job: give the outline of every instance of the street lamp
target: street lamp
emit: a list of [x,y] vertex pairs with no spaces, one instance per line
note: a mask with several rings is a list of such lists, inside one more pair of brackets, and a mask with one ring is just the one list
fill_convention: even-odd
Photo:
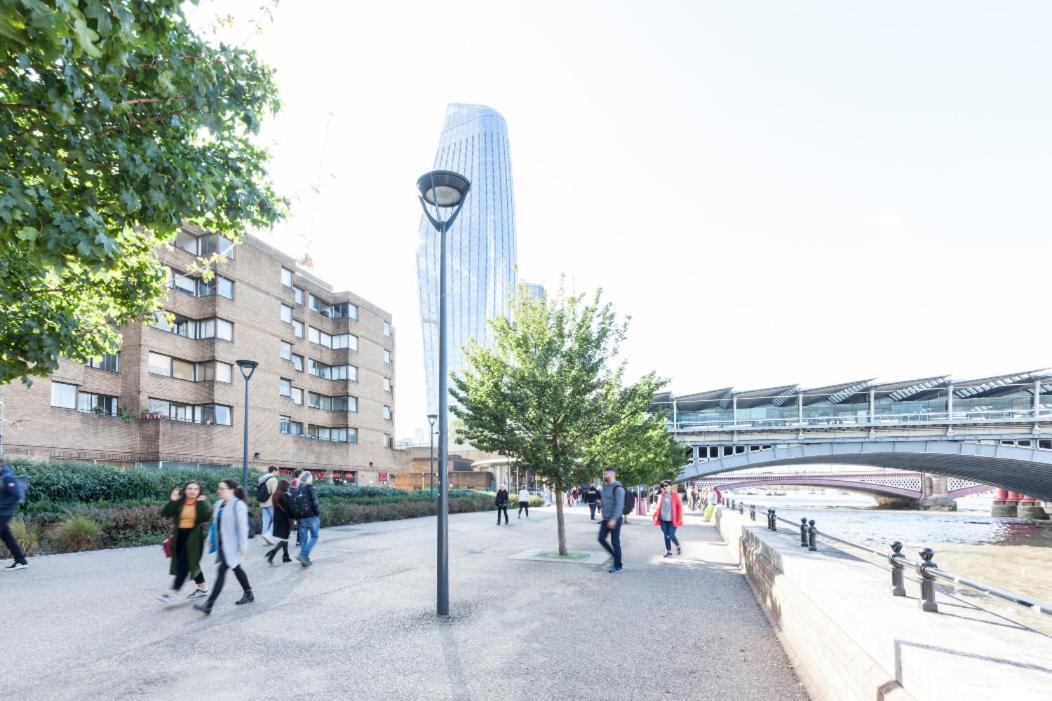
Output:
[[429,469],[430,491],[430,497],[434,499],[434,460],[433,456],[434,444],[434,424],[438,417],[434,414],[430,414],[427,416],[430,426],[430,433],[429,438],[430,442],[429,453]]
[[[439,338],[440,347],[438,373],[439,377],[438,438],[439,445],[438,464],[443,466],[439,474],[439,501],[437,519],[437,615],[449,616],[448,567],[448,472],[446,468],[448,464],[448,392],[447,285],[446,260],[447,234],[463,206],[471,185],[467,178],[453,171],[437,170],[425,174],[418,179],[419,200],[425,215],[432,225],[440,233]],[[448,216],[443,219],[443,210],[447,210]]]
[[235,360],[245,381],[244,409],[243,446],[242,485],[247,491],[248,473],[248,434],[249,386],[249,381],[253,375],[258,365],[258,361],[243,359]]

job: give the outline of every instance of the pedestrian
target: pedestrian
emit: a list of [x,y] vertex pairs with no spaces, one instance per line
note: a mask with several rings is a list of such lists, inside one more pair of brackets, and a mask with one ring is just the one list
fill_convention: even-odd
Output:
[[17,512],[19,505],[24,501],[25,495],[24,487],[10,466],[5,463],[0,470],[0,538],[8,549],[14,562],[3,570],[9,572],[19,570],[28,566],[28,562],[20,545],[13,535],[10,528],[10,522]]
[[161,510],[162,517],[172,519],[171,554],[170,573],[174,578],[169,591],[160,595],[158,600],[166,604],[173,601],[188,577],[192,578],[197,587],[188,595],[190,599],[206,598],[209,593],[200,563],[207,531],[212,515],[199,483],[195,481],[189,481],[181,488],[173,488],[169,500]]
[[301,545],[297,559],[305,569],[313,564],[310,558],[310,554],[320,537],[320,506],[313,485],[313,474],[309,471],[303,471],[299,478],[299,486],[292,498],[304,505],[302,513],[306,513],[305,517],[297,511],[299,541]]
[[584,498],[589,508],[590,516],[590,520],[595,520],[595,514],[598,506],[599,496],[599,492],[595,485],[589,485]]
[[[606,468],[603,473],[604,485],[601,492],[601,518],[598,539],[601,546],[608,551],[613,558],[613,564],[608,569],[608,573],[620,573],[623,569],[622,556],[620,540],[620,532],[623,521],[623,513],[626,496],[626,491],[624,487],[616,478],[616,470],[612,468]],[[606,543],[609,535],[611,543]]]
[[289,511],[289,499],[288,492],[291,484],[283,479],[278,481],[274,492],[272,496],[274,511],[272,527],[272,535],[277,544],[266,555],[269,564],[273,564],[273,560],[278,551],[282,551],[282,562],[287,563],[292,561],[288,551],[288,542],[291,532],[291,524],[292,520]]
[[236,606],[254,602],[254,597],[247,575],[240,565],[247,554],[248,542],[248,513],[247,496],[243,488],[234,480],[226,479],[220,482],[217,490],[220,498],[213,507],[212,527],[214,532],[214,540],[213,545],[216,551],[217,572],[211,594],[206,601],[195,604],[194,608],[207,615],[210,614],[215,602],[223,588],[227,571],[232,569],[243,590],[243,596],[235,602]]
[[272,496],[276,489],[278,481],[278,468],[272,465],[268,467],[268,472],[260,477],[257,483],[256,494],[257,500],[260,506],[262,518],[262,528],[261,532],[262,540],[268,545],[272,545],[274,541],[271,536],[274,514],[273,501]]
[[500,526],[501,514],[503,513],[505,525],[509,525],[508,521],[509,519],[508,513],[509,493],[505,484],[501,484],[496,494],[497,521],[497,525]]
[[672,489],[668,480],[664,480],[661,484],[658,502],[654,511],[653,520],[654,525],[660,526],[663,535],[666,552],[664,557],[672,557],[671,546],[675,543],[677,555],[681,554],[681,547],[676,535],[676,528],[683,526],[683,508],[680,496],[676,490]]
[[[299,487],[299,479],[304,470],[296,468],[293,473],[293,478],[290,483],[290,493]],[[298,520],[294,518],[292,523],[292,527],[295,531],[297,536],[296,544],[297,548],[301,546],[298,524]]]
[[529,516],[529,493],[524,484],[518,492],[518,502],[519,506],[518,517],[521,519],[524,509],[528,519]]

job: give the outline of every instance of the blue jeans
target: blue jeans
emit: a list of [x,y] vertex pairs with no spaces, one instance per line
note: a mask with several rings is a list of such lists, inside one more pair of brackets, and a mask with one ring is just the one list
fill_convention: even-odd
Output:
[[320,517],[314,516],[299,519],[298,533],[301,544],[300,555],[309,559],[310,552],[316,544],[319,538],[320,530]]
[[269,536],[272,532],[274,507],[261,507],[262,521],[262,529],[261,533],[265,536]]
[[671,521],[660,520],[660,524],[661,530],[663,534],[665,547],[667,552],[671,552],[671,544],[674,543],[679,547],[679,542],[675,534],[676,528]]
[[[616,520],[615,525],[612,529],[608,527],[608,520],[604,518],[601,520],[598,538],[600,545],[612,555],[614,560],[613,567],[620,569],[622,566],[620,536],[620,531],[624,517],[618,516]],[[608,534],[610,535],[610,545],[606,541]]]

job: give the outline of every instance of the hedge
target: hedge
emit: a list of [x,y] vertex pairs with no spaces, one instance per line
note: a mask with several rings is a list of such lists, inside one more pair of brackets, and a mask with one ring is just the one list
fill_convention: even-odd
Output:
[[[11,526],[36,552],[47,553],[153,544],[159,544],[169,532],[171,521],[160,516],[161,507],[169,497],[172,487],[192,480],[200,482],[206,495],[213,494],[220,479],[240,479],[240,470],[229,468],[137,469],[71,462],[42,463],[23,460],[9,460],[16,474],[29,476],[30,482],[26,503]],[[387,487],[352,487],[316,485],[324,527],[434,515],[438,507],[427,489],[407,492]],[[464,513],[494,509],[495,494],[456,488],[449,490],[449,509],[451,513]],[[249,504],[258,525],[260,521],[259,507],[250,493]],[[252,471],[249,485],[254,485],[261,473]],[[543,504],[539,497],[531,496],[531,507]]]

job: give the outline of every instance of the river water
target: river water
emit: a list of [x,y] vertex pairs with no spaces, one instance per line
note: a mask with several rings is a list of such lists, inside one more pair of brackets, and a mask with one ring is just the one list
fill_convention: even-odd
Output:
[[[1052,601],[1052,523],[995,519],[990,517],[992,494],[975,495],[958,500],[958,512],[929,512],[876,509],[874,500],[863,495],[822,492],[791,491],[784,496],[773,496],[760,491],[755,494],[728,493],[734,500],[775,508],[778,516],[798,522],[801,517],[815,519],[817,530],[885,552],[890,552],[890,544],[897,539],[904,544],[903,553],[912,560],[919,561],[918,550],[930,546],[935,552],[934,560],[943,570],[1047,601]],[[758,521],[766,517],[757,514]]]

